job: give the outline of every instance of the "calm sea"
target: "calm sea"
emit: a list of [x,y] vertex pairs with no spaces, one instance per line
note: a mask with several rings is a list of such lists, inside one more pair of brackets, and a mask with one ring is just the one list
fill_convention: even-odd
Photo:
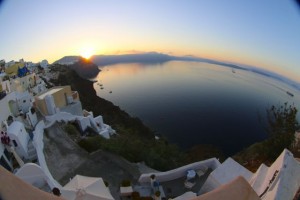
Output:
[[[257,74],[250,72],[207,63],[174,61],[155,65],[131,64],[121,64],[103,67],[97,78],[98,82],[93,85],[99,96],[112,102],[131,115],[139,118],[147,125],[158,134],[164,135],[171,142],[178,144],[183,150],[198,144],[212,144],[221,148],[226,155],[232,155],[253,143],[262,140],[267,137],[265,130],[266,126],[266,109],[273,105],[279,105],[285,102],[294,103],[299,108],[300,96],[298,91],[279,81]],[[289,96],[286,91],[292,92],[294,97]]]

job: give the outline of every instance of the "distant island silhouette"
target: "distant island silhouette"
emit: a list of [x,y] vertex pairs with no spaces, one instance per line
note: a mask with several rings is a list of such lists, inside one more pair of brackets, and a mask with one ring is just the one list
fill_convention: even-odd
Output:
[[[92,56],[89,60],[99,67],[107,66],[116,64],[127,63],[155,64],[162,64],[166,62],[173,61],[201,62],[219,65],[230,68],[248,71],[278,80],[287,84],[300,91],[300,83],[299,83],[284,76],[258,67],[245,65],[241,65],[223,62],[209,59],[192,56],[189,55],[185,56],[174,56],[166,54],[154,52],[147,52],[145,53],[130,54],[114,55],[96,55]],[[85,59],[80,56],[66,56],[54,62],[54,63],[67,64],[74,63],[83,59]],[[85,73],[90,75],[90,72],[82,72]],[[95,68],[94,70],[92,74],[95,74]],[[85,78],[92,78],[90,76]],[[84,69],[85,71],[90,69]]]

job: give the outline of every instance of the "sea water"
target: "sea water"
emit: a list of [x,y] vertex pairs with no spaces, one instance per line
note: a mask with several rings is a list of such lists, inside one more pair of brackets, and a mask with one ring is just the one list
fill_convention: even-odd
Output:
[[[299,91],[277,80],[250,71],[231,68],[213,64],[194,62],[173,61],[160,64],[120,64],[102,67],[94,85],[97,95],[112,102],[131,115],[139,118],[157,134],[163,134],[170,142],[178,144],[184,150],[198,144],[211,144],[220,147],[226,155],[231,155],[254,143],[267,137],[266,129],[267,125],[266,116],[266,110],[273,105],[277,106],[285,103],[294,104],[299,110],[300,98]],[[291,92],[294,96],[288,95],[287,91]]]

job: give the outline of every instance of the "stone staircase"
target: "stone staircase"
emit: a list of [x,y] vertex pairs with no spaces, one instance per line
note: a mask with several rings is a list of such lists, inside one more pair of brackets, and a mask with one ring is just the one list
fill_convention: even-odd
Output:
[[33,145],[32,140],[29,140],[27,147],[28,149],[28,158],[27,160],[31,162],[37,159],[37,155],[35,147]]

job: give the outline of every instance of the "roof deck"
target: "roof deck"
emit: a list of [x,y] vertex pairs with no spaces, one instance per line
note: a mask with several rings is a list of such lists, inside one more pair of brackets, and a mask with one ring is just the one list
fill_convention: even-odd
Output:
[[173,180],[159,183],[161,184],[163,188],[167,199],[172,198],[174,198],[183,194],[186,192],[191,191],[197,194],[198,194],[201,188],[207,179],[209,175],[212,171],[212,169],[209,169],[201,176],[196,175],[192,182],[196,183],[190,188],[185,187],[185,185],[186,177],[183,177]]
[[63,89],[63,87],[59,87],[61,88],[55,88],[51,89],[44,93],[38,96],[39,99],[44,99],[47,95],[51,95]]
[[[159,182],[160,186],[159,190],[163,190],[162,194],[164,195],[162,197],[166,199],[173,198],[180,196],[189,191],[193,192],[197,194],[198,194],[201,188],[204,184],[212,170],[210,167],[203,175],[199,176],[198,174],[191,180],[190,181],[194,183],[192,187],[190,188],[185,186],[185,183],[187,179],[186,175],[173,180],[161,182]],[[135,186],[133,190],[139,192],[140,196],[146,197],[149,196],[153,196],[154,192],[150,185],[150,181],[149,183],[143,183],[142,186]]]

